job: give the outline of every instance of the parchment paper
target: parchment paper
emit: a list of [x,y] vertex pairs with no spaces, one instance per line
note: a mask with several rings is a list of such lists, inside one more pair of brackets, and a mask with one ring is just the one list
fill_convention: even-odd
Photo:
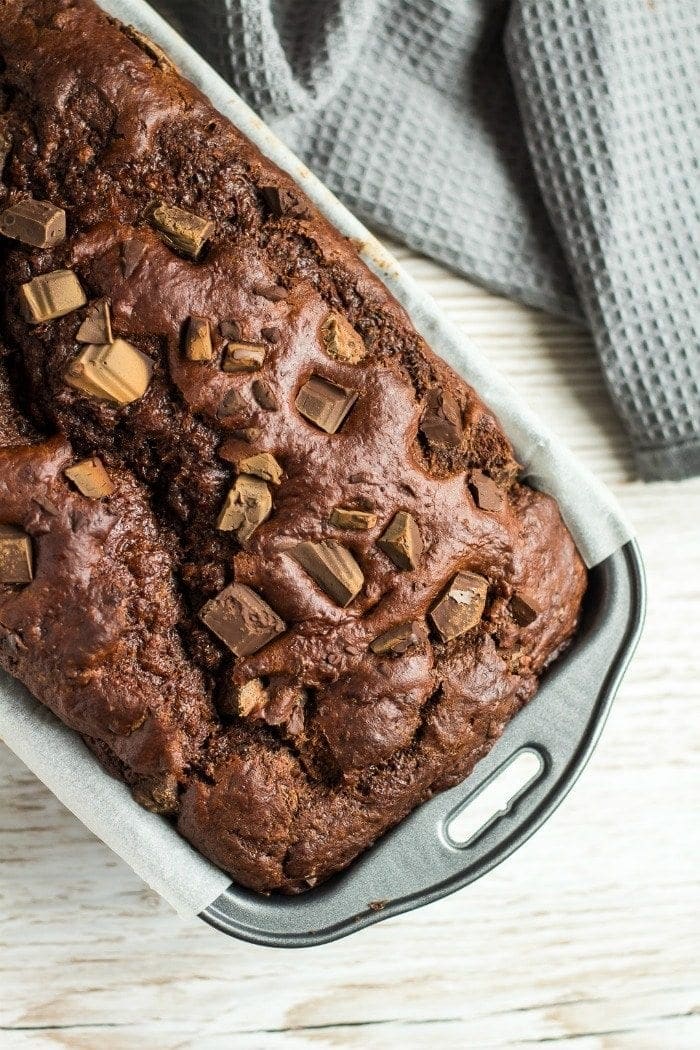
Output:
[[[501,421],[531,484],[556,496],[564,517],[589,568],[603,560],[633,536],[631,528],[611,493],[579,463],[523,402],[514,390],[440,313],[432,299],[403,272],[397,262],[268,129],[217,74],[142,0],[101,0],[103,9],[147,33],[169,53],[183,74],[207,94],[217,108],[252,139],[272,160],[292,174],[337,228],[363,245],[361,254],[368,265],[377,272],[404,307],[427,342],[475,388]],[[185,843],[165,819],[146,812],[133,801],[127,788],[104,773],[77,735],[62,725],[19,684],[0,674],[0,737],[79,819],[118,854],[183,916],[199,913],[228,886],[230,879]]]

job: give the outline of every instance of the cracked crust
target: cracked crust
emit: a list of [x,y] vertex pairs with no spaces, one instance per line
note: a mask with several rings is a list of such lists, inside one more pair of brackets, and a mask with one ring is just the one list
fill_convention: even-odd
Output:
[[[401,308],[291,180],[267,160],[170,66],[87,0],[0,0],[0,130],[12,143],[0,184],[0,209],[29,193],[67,210],[67,242],[47,250],[0,243],[4,295],[0,379],[0,522],[23,528],[32,538],[36,577],[26,588],[0,585],[0,663],[83,737],[109,772],[129,782],[139,803],[173,817],[182,835],[238,881],[260,891],[298,892],[337,872],[424,799],[464,778],[536,689],[539,675],[576,629],[586,572],[552,499],[517,482],[517,465],[499,425],[473,392],[420,339]],[[83,395],[63,382],[85,311],[31,327],[19,313],[18,287],[38,274],[61,268],[74,269],[90,300],[109,299],[115,337],[128,340],[154,364],[146,395],[124,407]],[[234,580],[258,592],[288,628],[255,654],[237,659],[197,618],[202,606]],[[486,607],[478,626],[450,642],[421,629],[404,653],[374,653],[369,642],[405,621],[421,622],[460,570],[488,580]],[[246,443],[254,453],[272,453],[284,473],[272,493],[272,512],[241,545],[234,534],[215,526],[236,474],[230,450]],[[343,609],[315,584],[288,551],[303,541],[343,543],[363,573],[363,590]],[[196,262],[171,250],[148,220],[156,198],[215,222],[215,231]],[[313,374],[360,395],[336,434],[322,433],[294,408],[298,391]],[[408,512],[420,528],[419,568],[401,572],[376,542],[398,510]],[[224,331],[243,343],[264,345],[265,399],[256,394],[251,376],[223,370]],[[116,487],[105,500],[87,500],[63,475],[67,464],[98,454]],[[211,321],[212,359],[189,360],[181,335],[191,316]],[[476,467],[496,482],[504,499],[494,512],[480,508],[467,482]],[[361,340],[350,354],[328,353],[329,310]],[[348,531],[330,523],[337,506],[369,514],[370,527]],[[510,600],[523,592],[538,612],[530,624],[518,623]],[[436,407],[444,415],[431,429],[424,416]]]

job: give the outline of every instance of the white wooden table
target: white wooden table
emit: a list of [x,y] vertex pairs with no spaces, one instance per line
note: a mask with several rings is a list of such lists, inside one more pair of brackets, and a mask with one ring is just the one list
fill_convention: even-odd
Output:
[[647,486],[633,479],[625,442],[608,402],[588,336],[574,327],[490,295],[399,248],[403,262],[580,456],[614,488],[636,525],[647,563],[650,603],[646,630],[599,747],[581,781],[554,817],[531,841],[483,881],[425,909],[391,920],[332,945],[295,952],[259,948],[229,940],[195,920],[183,922],[46,791],[0,744],[0,1049],[57,1048],[257,1050],[308,1048],[474,1048],[543,1046],[581,1050],[696,1050],[700,1045],[700,636],[700,481]]

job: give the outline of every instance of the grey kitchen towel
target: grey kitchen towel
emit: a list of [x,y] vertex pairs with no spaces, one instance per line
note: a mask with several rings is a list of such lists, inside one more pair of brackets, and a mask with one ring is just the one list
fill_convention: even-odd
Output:
[[499,292],[549,311],[583,320],[590,326],[613,399],[629,434],[639,472],[645,479],[679,478],[700,472],[700,10],[699,0],[153,0],[155,4],[312,169],[364,221]]

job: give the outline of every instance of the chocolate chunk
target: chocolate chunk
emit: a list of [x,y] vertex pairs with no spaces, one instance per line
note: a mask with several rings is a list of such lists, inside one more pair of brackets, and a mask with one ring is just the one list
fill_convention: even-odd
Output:
[[347,606],[360,591],[364,583],[364,577],[359,566],[351,554],[346,548],[332,540],[315,542],[301,542],[290,553],[326,594],[342,607]]
[[498,512],[503,509],[505,502],[505,496],[503,491],[494,480],[480,470],[474,470],[471,475],[469,483],[470,490],[479,508],[489,512]]
[[223,365],[223,370],[228,373],[248,373],[258,371],[264,363],[267,348],[260,344],[245,342],[232,342],[227,344]]
[[412,570],[418,567],[423,548],[423,544],[419,529],[414,519],[408,512],[399,511],[394,517],[386,530],[376,543],[399,569],[405,571]]
[[257,477],[241,474],[237,479],[235,484],[230,490],[217,521],[217,528],[221,531],[235,531],[238,540],[242,543],[246,542],[253,534],[257,527],[269,517],[272,510],[272,500],[268,485]]
[[281,467],[273,455],[269,453],[259,453],[239,459],[238,467],[242,473],[251,475],[277,485],[281,483],[283,472]]
[[321,324],[321,335],[323,346],[330,357],[343,362],[353,364],[358,363],[366,357],[367,350],[363,341],[356,331],[342,315],[332,311]]
[[269,695],[260,678],[254,678],[235,688],[235,708],[239,717],[248,717],[262,710],[269,699]]
[[93,457],[81,461],[72,467],[65,469],[64,473],[76,486],[83,495],[91,499],[100,499],[111,495],[114,490],[114,486],[104,466],[99,458]]
[[314,374],[299,390],[296,400],[296,407],[302,415],[328,434],[335,434],[358,398],[357,392],[351,389],[337,386]]
[[[295,736],[303,730],[304,716],[305,692],[295,683],[285,681],[284,676],[274,676],[266,686],[260,678],[250,679],[239,685],[235,685],[223,695],[223,711],[225,715],[265,722],[269,725],[285,727],[287,735]],[[217,705],[222,709],[222,702]]]
[[260,333],[262,338],[275,345],[279,340],[280,336],[280,329],[274,326],[262,327]]
[[304,730],[304,710],[307,699],[306,691],[295,682],[285,680],[285,676],[274,676],[270,681],[268,687],[268,703],[254,715],[270,725],[283,727],[287,736],[293,737],[298,735]]
[[213,599],[206,603],[200,613],[200,618],[209,628],[236,656],[241,657],[252,655],[286,630],[286,625],[268,604],[252,589],[242,584],[235,583],[228,586]]
[[85,305],[87,300],[77,277],[71,270],[57,270],[34,278],[20,287],[20,304],[23,316],[28,323],[37,324],[63,316]]
[[64,241],[66,236],[66,214],[64,210],[55,206],[48,202],[28,198],[13,205],[0,214],[0,234],[32,246],[42,248],[52,247]]
[[151,812],[161,815],[167,815],[177,813],[179,806],[179,784],[177,775],[169,773],[144,778],[132,787],[132,796],[139,805]]
[[281,725],[288,738],[295,739],[303,734],[305,725],[305,713],[304,709],[305,699],[302,693],[297,693],[293,707],[291,701],[280,712],[271,709],[280,706],[276,702],[266,708],[264,713],[265,721],[272,725]]
[[287,289],[283,287],[275,285],[271,285],[255,284],[252,289],[253,293],[258,296],[273,302],[279,302],[287,298],[289,293]]
[[260,407],[267,411],[277,411],[279,407],[279,402],[270,384],[260,378],[253,381],[251,388],[254,398]]
[[213,236],[216,227],[213,221],[199,217],[179,207],[160,202],[151,206],[149,218],[151,222],[168,246],[196,260],[206,242]]
[[234,440],[227,440],[222,443],[218,450],[218,455],[224,460],[233,464],[240,474],[250,474],[277,485],[281,483],[283,472],[282,467],[271,453],[265,452],[252,452],[250,446],[246,443]]
[[483,614],[489,582],[483,577],[472,572],[464,571],[455,576],[446,592],[431,609],[430,616],[436,628],[444,641],[449,641],[462,635],[478,624]]
[[21,529],[8,525],[0,525],[0,584],[26,584],[31,582],[33,578],[32,561],[32,549],[30,537]]
[[281,483],[283,471],[281,467],[273,455],[269,453],[259,453],[254,455],[241,458],[238,464],[239,470],[243,473],[252,475],[277,485]]
[[177,72],[175,65],[163,49],[142,32],[138,30],[132,25],[122,25],[121,28],[125,35],[126,35],[136,43],[138,47],[150,57],[155,60],[160,69],[165,72]]
[[260,195],[272,215],[277,218],[283,215],[290,215],[297,218],[308,214],[307,209],[300,203],[292,192],[286,188],[271,185],[259,186]]
[[329,522],[337,528],[365,531],[374,528],[379,517],[374,513],[353,508],[335,507],[331,513]]
[[228,416],[233,416],[245,410],[247,406],[245,400],[237,389],[233,388],[226,393],[218,409],[217,414],[220,418],[224,418]]
[[520,591],[513,594],[510,601],[510,607],[513,618],[519,626],[529,626],[543,610],[537,600],[529,594]]
[[238,322],[234,320],[224,320],[219,323],[219,332],[222,338],[227,341],[236,341],[240,340],[242,335],[240,326]]
[[141,398],[145,393],[150,383],[153,367],[152,361],[126,340],[118,339],[107,345],[89,345],[73,361],[64,375],[65,381],[72,387],[87,395],[125,405]]
[[120,258],[122,270],[124,277],[128,278],[132,276],[138,266],[146,251],[146,246],[142,241],[134,239],[129,239],[121,244],[120,249]]
[[261,428],[253,426],[232,430],[231,433],[232,437],[237,438],[245,442],[252,443],[256,442],[261,436],[262,432]]
[[420,425],[420,429],[428,441],[432,444],[444,447],[458,447],[461,443],[463,432],[460,409],[457,403],[450,393],[441,389],[433,388],[428,393]]
[[191,315],[187,323],[185,337],[185,355],[189,361],[210,361],[213,357],[213,351],[210,326],[209,320],[201,316]]
[[260,186],[260,193],[265,203],[270,211],[275,217],[279,217],[283,214],[284,208],[284,193],[278,186]]
[[420,621],[412,621],[397,625],[374,639],[370,644],[371,650],[380,655],[399,655],[411,648],[427,640],[427,632],[424,624]]
[[113,341],[109,300],[103,298],[90,305],[85,317],[76,334],[76,341],[82,343],[103,345]]

